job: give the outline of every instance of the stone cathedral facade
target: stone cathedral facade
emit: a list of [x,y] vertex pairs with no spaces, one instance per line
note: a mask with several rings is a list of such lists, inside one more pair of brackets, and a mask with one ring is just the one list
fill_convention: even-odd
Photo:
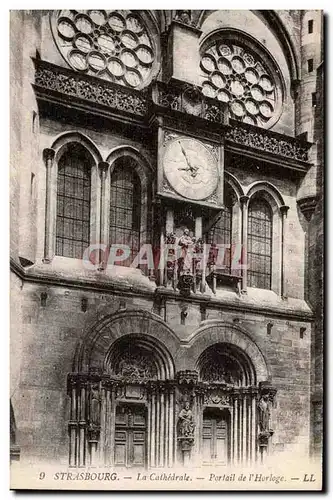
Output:
[[75,468],[94,466],[150,468],[201,465],[253,464],[274,457],[320,457],[322,428],[323,186],[323,24],[321,11],[178,11],[65,10],[59,11],[12,11],[10,31],[11,111],[11,389],[11,459],[30,464],[60,464]]

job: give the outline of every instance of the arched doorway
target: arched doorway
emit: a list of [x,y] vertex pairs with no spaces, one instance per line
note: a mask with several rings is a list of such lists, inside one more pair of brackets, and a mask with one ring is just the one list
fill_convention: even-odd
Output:
[[[190,338],[187,353],[187,379],[191,378],[191,388],[187,385],[188,398],[195,423],[191,438],[191,447],[183,448],[183,454],[178,456],[185,463],[195,463],[199,465],[220,466],[224,464],[248,464],[263,460],[270,451],[270,438],[273,433],[271,426],[271,418],[276,390],[269,382],[270,376],[264,356],[257,345],[248,333],[237,325],[215,320],[207,320]],[[180,448],[184,442],[180,441]]]
[[197,452],[201,455],[203,464],[220,466],[238,462],[247,463],[256,459],[256,446],[257,438],[256,421],[257,384],[255,371],[250,359],[245,352],[235,345],[223,342],[214,344],[203,351],[197,362],[197,368],[203,392],[198,399],[200,421]]
[[89,333],[77,351],[75,362],[79,370],[68,375],[68,388],[71,398],[71,415],[69,425],[70,448],[69,463],[71,467],[102,466],[121,467],[127,468],[168,467],[173,465],[176,445],[175,424],[175,372],[172,356],[165,344],[148,333],[158,328],[160,336],[168,341],[171,347],[175,339],[171,340],[168,327],[152,315],[129,311],[109,318],[103,321],[95,335]]

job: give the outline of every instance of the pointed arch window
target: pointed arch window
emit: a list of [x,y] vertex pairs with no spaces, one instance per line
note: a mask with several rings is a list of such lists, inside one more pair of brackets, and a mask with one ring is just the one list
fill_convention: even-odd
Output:
[[265,289],[271,289],[272,273],[272,222],[273,218],[272,213],[272,209],[267,201],[259,198],[256,198],[250,201],[248,213],[248,249],[247,253],[248,277],[248,286]]
[[84,252],[90,244],[90,213],[91,191],[91,168],[93,164],[93,159],[85,148],[78,143],[70,144],[61,157],[58,163],[57,189],[56,236],[56,255],[81,259]]
[[230,188],[226,185],[224,195],[224,209],[219,214],[216,222],[207,234],[207,243],[211,245],[225,245],[225,251],[224,256],[223,269],[226,274],[230,274],[231,272],[232,237],[232,224],[233,202],[233,195]]
[[115,244],[128,246],[130,250],[130,257],[125,260],[120,260],[116,262],[117,264],[127,266],[131,263],[139,251],[140,239],[141,207],[141,185],[140,180],[135,170],[135,162],[130,158],[123,158],[116,161],[115,167],[111,176],[111,192],[110,215],[110,222],[109,231],[110,245]]

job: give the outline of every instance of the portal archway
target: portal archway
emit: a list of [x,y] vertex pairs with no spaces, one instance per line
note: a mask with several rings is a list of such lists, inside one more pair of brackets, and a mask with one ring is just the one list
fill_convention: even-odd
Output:
[[[268,397],[272,402],[276,391],[269,384],[269,371],[263,354],[248,332],[237,325],[217,320],[207,320],[203,326],[193,333],[189,340],[187,358],[192,360],[192,366],[198,377],[197,387],[191,403],[197,425],[195,431],[191,458],[199,464],[207,464],[219,466],[227,464],[252,463],[268,451],[269,438],[271,434],[269,416]],[[261,407],[265,409],[266,425],[261,425]]]
[[77,349],[73,366],[73,372],[68,377],[68,388],[71,398],[71,415],[69,424],[70,444],[69,462],[71,467],[99,466],[126,467],[165,467],[173,465],[175,450],[175,370],[172,352],[176,352],[178,345],[178,338],[160,318],[148,312],[131,310],[105,317],[89,329],[85,337]]

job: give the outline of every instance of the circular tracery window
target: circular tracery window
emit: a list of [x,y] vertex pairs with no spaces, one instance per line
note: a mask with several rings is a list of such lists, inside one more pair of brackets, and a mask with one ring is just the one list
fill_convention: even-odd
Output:
[[154,46],[144,22],[138,13],[127,11],[83,10],[62,10],[54,22],[54,29],[58,46],[61,52],[73,69],[100,77],[104,79],[135,88],[141,88],[149,83],[153,69],[156,57]]
[[269,69],[259,60],[257,55],[248,48],[232,42],[219,40],[202,54],[200,65],[202,72],[202,91],[206,96],[218,99],[228,104],[231,117],[250,124],[267,127],[271,125],[277,114],[280,106],[278,87]]

